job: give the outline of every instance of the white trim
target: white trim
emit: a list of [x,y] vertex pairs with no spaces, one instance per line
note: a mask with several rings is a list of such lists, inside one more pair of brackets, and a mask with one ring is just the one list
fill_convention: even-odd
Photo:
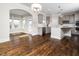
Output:
[[40,35],[37,33],[32,33],[33,37],[35,35]]
[[5,42],[10,41],[10,40],[6,38],[5,39],[1,39],[0,37],[0,43],[1,43]]
[[51,38],[57,39],[61,40],[62,38],[55,36],[51,36]]

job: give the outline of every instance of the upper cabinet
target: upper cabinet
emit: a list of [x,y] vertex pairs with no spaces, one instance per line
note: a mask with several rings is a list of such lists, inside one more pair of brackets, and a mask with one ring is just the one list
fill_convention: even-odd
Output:
[[74,24],[75,20],[75,15],[73,14],[71,15],[64,15],[60,20],[62,21],[59,21],[63,24]]
[[46,21],[47,27],[50,23],[50,16],[47,16],[46,19]]
[[43,22],[43,16],[44,15],[40,14],[38,16],[38,24],[42,24]]
[[75,21],[79,21],[79,12],[77,13],[75,13]]

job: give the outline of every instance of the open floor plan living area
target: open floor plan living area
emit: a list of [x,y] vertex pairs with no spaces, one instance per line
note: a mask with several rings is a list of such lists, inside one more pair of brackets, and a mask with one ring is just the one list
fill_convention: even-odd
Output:
[[1,6],[0,11],[0,56],[79,56],[79,4],[77,3],[0,3],[0,8]]

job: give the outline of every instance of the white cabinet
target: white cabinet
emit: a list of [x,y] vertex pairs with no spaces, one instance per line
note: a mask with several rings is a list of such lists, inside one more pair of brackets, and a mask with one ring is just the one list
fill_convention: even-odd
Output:
[[59,28],[52,27],[54,28],[51,28],[51,38],[60,39],[63,37],[62,34],[61,28],[57,27]]
[[75,13],[75,21],[79,21],[79,13]]

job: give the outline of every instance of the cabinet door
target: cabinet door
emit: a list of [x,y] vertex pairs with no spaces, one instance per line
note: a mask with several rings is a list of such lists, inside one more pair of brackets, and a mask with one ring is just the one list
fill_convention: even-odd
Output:
[[38,16],[38,23],[41,24],[43,23],[43,16],[44,15],[40,14]]
[[73,14],[74,15],[70,15],[70,20],[69,18],[70,24],[75,24],[75,15]]
[[75,16],[75,21],[79,21],[79,13],[76,13]]
[[52,28],[51,29],[51,38],[61,39],[62,38],[61,35],[61,29],[59,28],[54,28],[56,27]]
[[67,17],[66,15],[64,20],[69,20],[70,17],[69,16],[68,14]]

